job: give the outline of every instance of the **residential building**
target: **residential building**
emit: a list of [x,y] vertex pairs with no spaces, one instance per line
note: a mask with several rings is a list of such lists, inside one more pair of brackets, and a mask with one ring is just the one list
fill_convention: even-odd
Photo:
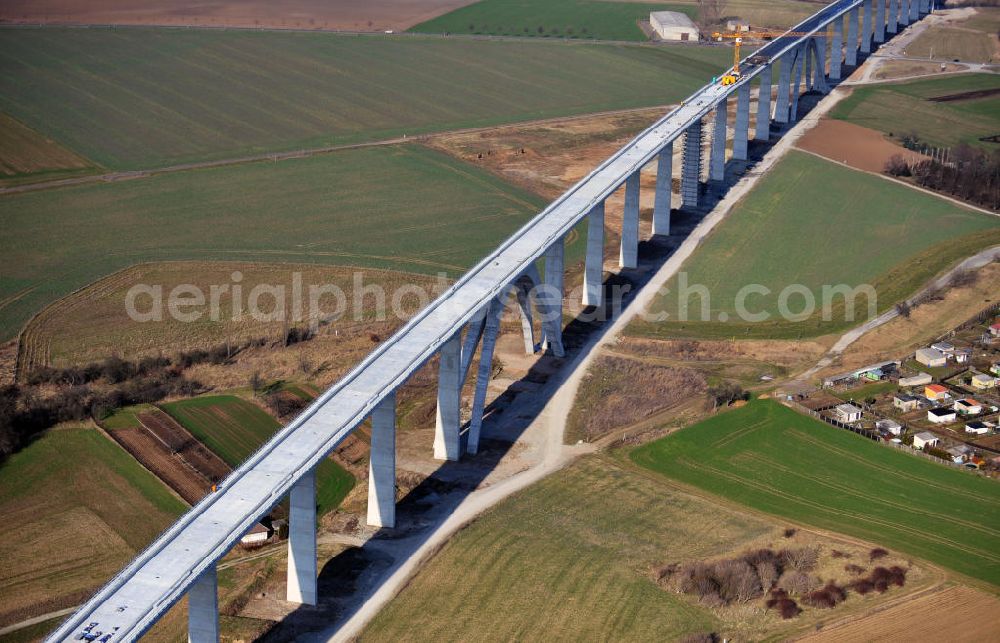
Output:
[[915,396],[906,394],[895,394],[893,397],[893,403],[894,407],[899,409],[904,412],[908,412],[917,408],[919,404],[919,398]]
[[990,326],[990,333],[995,337],[1000,337],[1000,322],[996,322]]
[[891,419],[883,419],[876,422],[876,427],[879,431],[883,431],[891,434],[895,436],[901,435],[903,428],[899,422]]
[[933,379],[931,375],[927,373],[920,373],[916,375],[904,378],[900,378],[898,383],[902,387],[908,387],[921,386],[932,383]]
[[971,381],[972,387],[981,390],[985,390],[995,388],[997,384],[997,378],[991,375],[978,373],[973,375]]
[[955,401],[952,409],[964,415],[977,415],[983,412],[982,404],[971,398],[964,398]]
[[861,420],[863,413],[862,409],[847,403],[836,406],[835,410],[837,418],[840,422],[847,423],[853,423]]
[[[858,379],[863,377],[869,379],[880,379],[887,375],[896,371],[901,362],[894,360],[865,366],[856,370],[829,377],[824,380],[824,386],[828,387],[853,384]],[[878,373],[877,377],[873,378],[871,374]]]
[[953,422],[957,419],[957,415],[954,409],[942,408],[933,408],[928,410],[927,415],[928,420],[934,423],[941,424]]
[[915,353],[915,358],[917,362],[929,367],[938,367],[945,366],[947,362],[947,356],[942,352],[933,348],[920,348]]
[[924,395],[928,400],[935,401],[941,401],[950,397],[948,389],[944,386],[939,384],[930,384],[925,387],[924,391]]
[[952,354],[955,350],[955,346],[949,342],[941,341],[942,342],[937,342],[931,345],[931,348],[937,350],[946,355]]
[[963,445],[961,446],[957,446],[946,449],[947,453],[951,456],[952,461],[957,464],[964,463],[969,449]]
[[933,447],[937,446],[940,442],[940,439],[932,433],[928,432],[920,432],[914,436],[913,443],[913,447],[917,449],[923,449],[928,446]]
[[246,545],[257,544],[265,542],[272,534],[272,530],[262,524],[258,523],[252,528],[241,538],[240,543]]
[[970,434],[983,435],[989,433],[989,426],[981,421],[975,421],[965,424],[965,432]]
[[972,353],[971,349],[955,349],[954,356],[956,363],[961,364],[966,364],[970,361]]

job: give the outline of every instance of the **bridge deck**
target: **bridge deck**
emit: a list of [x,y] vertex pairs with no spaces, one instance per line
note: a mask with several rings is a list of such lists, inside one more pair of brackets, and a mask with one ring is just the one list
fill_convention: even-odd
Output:
[[[760,72],[762,67],[747,70],[741,82],[733,86],[707,85],[632,141],[530,221],[318,399],[226,479],[218,490],[193,507],[53,633],[50,640],[72,640],[88,623],[97,622],[96,630],[115,633],[113,641],[138,638],[178,599],[204,570],[226,554],[240,537],[269,511],[289,490],[294,482],[323,458],[370,414],[376,405],[417,370],[485,304],[543,254],[546,248],[569,232],[591,209],[624,183],[627,177],[651,161],[662,147],[682,134],[692,123],[708,114],[717,103]],[[838,0],[797,26],[794,31],[813,33],[831,20],[862,4],[862,0]],[[798,45],[804,37],[780,37],[756,52],[775,58]]]

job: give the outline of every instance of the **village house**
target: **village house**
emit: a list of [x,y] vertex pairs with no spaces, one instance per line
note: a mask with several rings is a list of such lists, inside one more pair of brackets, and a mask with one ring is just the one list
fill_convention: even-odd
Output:
[[983,435],[987,434],[989,431],[989,426],[981,421],[974,421],[966,424],[965,427],[965,432],[970,434]]
[[928,410],[927,415],[928,420],[934,423],[942,424],[956,421],[957,415],[953,409],[943,408],[934,408]]
[[922,348],[915,351],[915,358],[917,362],[929,367],[941,367],[946,365],[947,361],[946,355],[942,352],[933,348]]
[[972,451],[966,445],[960,445],[959,446],[951,447],[945,450],[951,457],[952,461],[957,464],[960,464],[965,462],[967,455]]
[[971,383],[972,387],[981,390],[991,389],[996,387],[996,378],[991,375],[979,373],[972,376]]
[[940,352],[947,356],[953,354],[955,350],[955,346],[949,342],[941,341],[942,342],[937,342],[931,345],[931,348]]
[[921,386],[932,383],[933,379],[931,375],[927,373],[920,373],[911,377],[900,378],[898,383],[902,387],[910,387]]
[[933,434],[925,431],[926,432],[921,432],[915,435],[913,439],[913,447],[916,449],[923,449],[926,447],[936,447],[940,442],[939,438]]
[[983,412],[982,404],[971,398],[963,398],[956,401],[953,406],[954,410],[964,415],[977,415]]
[[838,421],[845,423],[853,423],[861,420],[863,414],[863,410],[851,404],[839,404],[835,409]]
[[895,436],[900,436],[903,429],[902,425],[897,421],[890,419],[881,419],[876,424],[876,428],[881,432],[885,432]]
[[908,412],[916,409],[919,405],[919,398],[908,394],[898,393],[893,396],[893,406],[904,412]]
[[925,386],[924,395],[928,400],[935,401],[943,401],[950,397],[948,389],[944,386],[939,384],[933,384]]
[[996,337],[1000,337],[1000,322],[996,322],[990,326],[990,332],[992,336]]
[[972,352],[970,349],[955,349],[954,356],[956,363],[961,364],[967,364],[971,358]]
[[241,538],[240,543],[246,545],[263,544],[272,534],[272,530],[262,524],[258,523],[252,528]]

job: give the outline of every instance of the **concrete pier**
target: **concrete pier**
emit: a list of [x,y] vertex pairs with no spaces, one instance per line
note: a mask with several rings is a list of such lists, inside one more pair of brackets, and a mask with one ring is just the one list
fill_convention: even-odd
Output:
[[873,12],[872,0],[865,0],[863,7],[863,20],[860,47],[861,53],[867,54],[871,52],[874,25],[872,12]]
[[494,300],[490,305],[485,321],[485,330],[483,335],[479,366],[477,372],[466,450],[470,454],[475,455],[478,451],[486,397],[492,370],[492,361],[500,328],[500,318],[503,308],[499,301]]
[[584,285],[582,304],[586,306],[603,306],[603,265],[605,204],[603,201],[594,206],[588,215],[587,245],[585,262]]
[[898,30],[898,24],[899,8],[897,0],[889,0],[887,20],[887,34],[896,34]]
[[371,418],[371,433],[367,522],[369,526],[394,528],[395,524],[396,448],[396,393],[392,392],[374,408]]
[[461,347],[461,333],[457,332],[442,344],[439,354],[440,359],[439,368],[436,425],[434,443],[434,459],[456,461],[460,458],[460,406],[462,381],[460,377]]
[[812,64],[814,56],[815,44],[815,38],[810,38],[807,45],[806,44],[803,51],[804,55],[804,73],[803,75],[805,83],[806,91],[811,91],[814,87],[814,77],[812,69]]
[[789,122],[791,81],[793,68],[800,48],[796,48],[795,50],[786,54],[780,61],[781,66],[779,76],[778,87],[774,115],[774,120],[778,123],[784,124]]
[[877,44],[881,44],[885,41],[886,31],[886,0],[874,0],[875,4],[874,41]]
[[538,280],[534,280],[532,285],[521,281],[515,284],[515,293],[521,316],[522,335],[524,344],[525,355],[531,355],[535,353],[536,345],[534,337],[534,329],[532,309],[531,294],[532,286],[538,283]]
[[827,58],[826,53],[827,39],[824,35],[814,39],[814,43],[813,47],[815,58],[813,89],[827,94],[829,90],[826,80],[826,62]]
[[626,179],[619,263],[621,268],[632,269],[637,267],[637,261],[639,226],[640,180],[640,171],[636,171]]
[[681,187],[682,207],[696,208],[699,202],[702,149],[702,134],[703,126],[701,120],[697,120],[689,126],[685,132],[685,138],[682,159]]
[[747,160],[748,156],[749,128],[749,122],[751,91],[751,86],[749,82],[740,87],[737,93],[737,107],[735,119],[735,125],[733,151],[733,158],[739,160]]
[[833,32],[830,51],[830,59],[829,76],[831,80],[839,80],[841,77],[841,69],[844,57],[843,54],[844,45],[843,41],[844,31],[843,18],[839,18],[833,22]]
[[311,605],[317,605],[317,553],[316,530],[316,498],[315,469],[303,475],[291,488],[289,495],[289,526],[286,601]]
[[757,115],[755,127],[755,140],[762,141],[768,141],[770,137],[771,103],[773,65],[767,65],[759,76],[760,82],[759,86],[758,99]]
[[543,319],[542,324],[543,333],[542,350],[551,350],[556,357],[563,357],[565,353],[562,338],[562,310],[564,283],[564,254],[565,244],[564,239],[559,239],[548,248],[544,255],[544,288],[540,289],[538,295],[541,302]]
[[724,97],[716,106],[714,110],[714,125],[710,159],[709,178],[713,181],[723,181],[725,177],[726,147],[728,120],[728,97]]
[[205,570],[191,586],[188,592],[188,643],[217,643],[219,639],[219,625],[218,588],[216,566],[214,563]]
[[844,60],[846,65],[854,68],[857,64],[857,55],[859,44],[858,38],[859,34],[859,12],[858,8],[853,8],[848,15],[848,22],[847,37]]
[[920,19],[920,6],[918,0],[909,0],[910,9],[909,16],[909,22],[912,23]]
[[792,75],[791,105],[790,107],[789,120],[794,123],[797,119],[799,98],[801,93],[802,72],[803,68],[804,60],[808,58],[808,43],[805,43],[799,47],[793,66]]
[[657,170],[652,227],[652,234],[666,236],[670,234],[673,162],[673,141],[671,141],[657,154]]

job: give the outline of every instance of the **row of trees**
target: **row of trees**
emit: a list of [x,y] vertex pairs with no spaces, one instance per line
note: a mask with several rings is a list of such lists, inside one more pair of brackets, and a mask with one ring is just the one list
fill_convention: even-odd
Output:
[[932,190],[945,193],[992,210],[1000,210],[1000,150],[991,153],[962,144],[950,151],[947,163],[936,159],[910,161],[897,154],[888,160],[885,166],[885,172],[890,175],[900,177],[911,177],[916,184]]

